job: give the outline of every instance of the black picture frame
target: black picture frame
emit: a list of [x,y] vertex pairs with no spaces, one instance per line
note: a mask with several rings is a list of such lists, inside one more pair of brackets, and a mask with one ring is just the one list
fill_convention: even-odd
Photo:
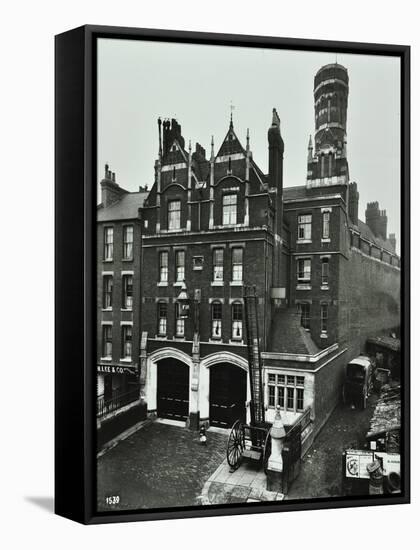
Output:
[[[55,440],[55,513],[65,517],[86,524],[272,512],[410,503],[410,217],[410,46],[206,33],[87,25],[55,36],[55,130],[56,136],[55,159]],[[401,61],[401,207],[402,214],[401,278],[401,342],[403,371],[401,377],[404,400],[402,413],[403,485],[399,495],[312,499],[274,503],[238,504],[203,507],[189,507],[98,513],[95,506],[95,401],[94,397],[96,338],[96,294],[95,290],[96,210],[96,42],[98,38],[111,38],[216,45],[364,54],[399,57]]]

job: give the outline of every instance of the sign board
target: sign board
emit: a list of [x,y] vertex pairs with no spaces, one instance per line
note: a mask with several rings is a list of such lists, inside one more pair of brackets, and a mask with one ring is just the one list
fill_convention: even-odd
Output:
[[349,450],[346,453],[346,477],[351,478],[364,479],[368,479],[370,478],[369,474],[367,470],[367,466],[373,462],[373,454],[371,451]]
[[137,372],[136,371],[135,367],[125,367],[121,366],[109,365],[99,364],[101,365],[97,365],[97,373],[112,374],[134,374]]
[[345,473],[347,478],[365,479],[369,479],[369,474],[366,467],[376,459],[380,459],[384,477],[393,472],[400,474],[400,455],[396,453],[377,452],[373,450],[368,451],[364,450],[355,450],[351,449],[346,451],[346,471]]

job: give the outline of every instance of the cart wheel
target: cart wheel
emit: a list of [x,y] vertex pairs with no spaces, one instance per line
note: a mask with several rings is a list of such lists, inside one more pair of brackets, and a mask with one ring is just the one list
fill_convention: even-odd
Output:
[[227,459],[228,463],[231,468],[236,469],[239,467],[241,461],[244,448],[244,440],[243,427],[241,422],[238,419],[234,424],[231,430],[228,441],[227,448]]
[[271,435],[269,431],[268,430],[264,445],[263,462],[263,466],[265,474],[267,474],[268,466],[268,462],[271,454],[272,444]]

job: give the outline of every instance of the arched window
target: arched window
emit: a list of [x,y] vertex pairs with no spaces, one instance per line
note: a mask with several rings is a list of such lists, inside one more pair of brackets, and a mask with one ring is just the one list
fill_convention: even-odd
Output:
[[222,339],[222,305],[220,301],[215,301],[211,304],[212,326],[212,331],[211,335],[213,339]]
[[238,302],[234,302],[232,305],[232,340],[242,340],[243,334],[243,308],[242,303]]

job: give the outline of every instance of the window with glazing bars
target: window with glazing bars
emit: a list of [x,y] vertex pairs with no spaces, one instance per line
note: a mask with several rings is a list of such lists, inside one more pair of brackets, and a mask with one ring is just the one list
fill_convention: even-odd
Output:
[[185,251],[181,250],[177,251],[176,251],[175,255],[176,273],[176,282],[183,282],[185,279]]
[[327,332],[328,318],[328,304],[322,302],[321,307],[321,332],[325,333]]
[[232,281],[242,282],[243,274],[243,248],[232,248]]
[[112,356],[112,325],[103,325],[102,328],[102,343],[103,347],[102,352],[103,357],[111,358]]
[[158,305],[158,335],[161,336],[166,336],[167,332],[167,314],[168,310],[166,302],[159,302]]
[[222,208],[223,210],[223,222],[222,220],[223,225],[233,225],[237,223],[237,194],[229,194],[223,196]]
[[297,262],[297,276],[298,282],[310,282],[311,278],[311,259],[299,259]]
[[113,258],[113,228],[111,227],[105,227],[104,230],[104,260],[112,260]]
[[221,302],[213,302],[211,311],[212,313],[212,338],[216,339],[220,339],[222,336],[222,306]]
[[159,281],[162,282],[168,282],[168,251],[164,251],[159,253]]
[[133,275],[123,275],[123,308],[126,309],[132,309],[133,303]]
[[180,229],[181,225],[181,201],[178,200],[168,201],[168,229]]
[[110,309],[112,308],[112,304],[113,282],[113,276],[111,275],[104,275],[103,278],[103,309]]
[[304,408],[304,377],[269,373],[268,376],[268,406],[271,408],[279,407],[283,410],[289,410],[295,412],[301,412]]
[[223,256],[224,252],[223,249],[216,249],[214,250],[213,251],[213,281],[223,281]]
[[123,259],[130,260],[133,258],[133,226],[124,226],[123,231]]
[[132,326],[130,325],[123,325],[122,328],[122,358],[127,359],[131,359],[132,355]]
[[322,219],[322,238],[329,238],[330,236],[330,212],[326,211],[328,212],[323,212]]
[[299,309],[301,316],[301,323],[302,327],[309,331],[310,327],[310,304],[305,302],[299,304]]
[[312,216],[311,214],[306,214],[304,215],[298,215],[298,240],[310,240],[311,238]]
[[329,280],[329,259],[327,258],[323,258],[322,260],[321,269],[322,267],[321,274],[321,283],[324,285],[328,284]]
[[185,320],[181,315],[181,306],[179,302],[178,301],[175,305],[176,320],[175,333],[177,337],[181,337],[185,336]]
[[243,328],[242,320],[243,318],[242,312],[243,308],[241,302],[234,302],[232,305],[232,340],[242,340]]

